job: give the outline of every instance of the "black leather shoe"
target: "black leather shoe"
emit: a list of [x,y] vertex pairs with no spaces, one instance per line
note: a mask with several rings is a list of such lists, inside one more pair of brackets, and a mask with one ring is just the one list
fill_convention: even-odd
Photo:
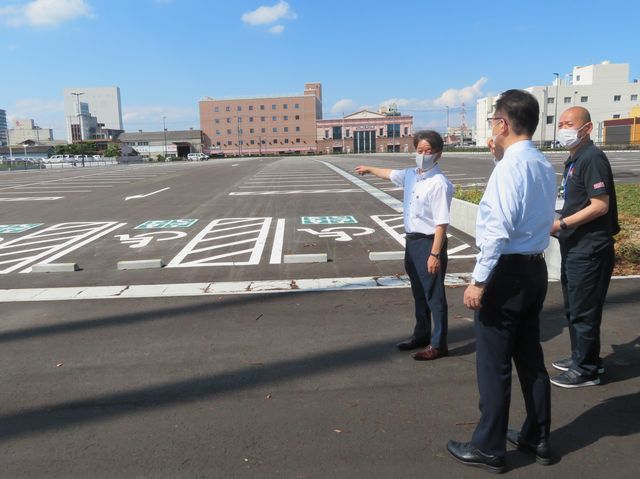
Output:
[[455,441],[449,441],[446,448],[453,458],[465,465],[482,468],[490,472],[498,474],[505,472],[506,468],[504,456],[489,455],[484,453],[469,443],[462,443]]
[[412,336],[404,340],[396,345],[399,350],[409,350],[426,347],[430,341],[425,339],[421,340],[412,335]]
[[550,465],[552,462],[550,450],[547,441],[542,441],[538,444],[534,444],[523,440],[521,437],[519,431],[508,429],[506,438],[508,442],[520,450],[535,454],[536,460],[537,463],[543,465]]

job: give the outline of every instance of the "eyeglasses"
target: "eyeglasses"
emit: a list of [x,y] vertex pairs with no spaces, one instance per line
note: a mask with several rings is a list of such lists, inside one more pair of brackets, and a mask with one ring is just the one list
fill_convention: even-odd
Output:
[[501,120],[507,123],[505,118],[503,117],[488,117],[487,120],[487,125],[490,130],[493,126],[493,121],[497,121]]

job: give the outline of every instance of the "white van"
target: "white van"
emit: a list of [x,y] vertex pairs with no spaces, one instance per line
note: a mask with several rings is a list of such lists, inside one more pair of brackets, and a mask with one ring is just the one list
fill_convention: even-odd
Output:
[[189,153],[187,156],[187,160],[192,161],[203,161],[208,159],[207,155],[203,153]]

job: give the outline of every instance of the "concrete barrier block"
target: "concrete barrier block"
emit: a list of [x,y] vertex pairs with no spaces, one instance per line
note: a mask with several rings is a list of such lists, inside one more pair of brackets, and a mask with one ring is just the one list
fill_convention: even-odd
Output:
[[32,266],[32,273],[47,273],[68,272],[72,272],[80,270],[77,263],[51,263],[47,264],[43,263],[44,264],[36,264]]
[[163,268],[164,264],[161,259],[148,259],[144,260],[119,261],[117,264],[117,270],[129,270],[148,269],[152,269]]
[[370,261],[377,261],[400,260],[404,260],[405,253],[402,249],[402,251],[394,251],[372,252],[369,253],[369,257]]
[[288,264],[299,263],[326,263],[328,260],[326,253],[317,253],[315,254],[289,254],[283,256],[283,262]]

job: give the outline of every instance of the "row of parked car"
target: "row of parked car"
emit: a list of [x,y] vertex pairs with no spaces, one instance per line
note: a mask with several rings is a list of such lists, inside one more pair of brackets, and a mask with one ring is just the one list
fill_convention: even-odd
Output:
[[54,155],[49,158],[42,160],[46,164],[71,163],[71,164],[98,162],[103,160],[102,156],[98,155]]

